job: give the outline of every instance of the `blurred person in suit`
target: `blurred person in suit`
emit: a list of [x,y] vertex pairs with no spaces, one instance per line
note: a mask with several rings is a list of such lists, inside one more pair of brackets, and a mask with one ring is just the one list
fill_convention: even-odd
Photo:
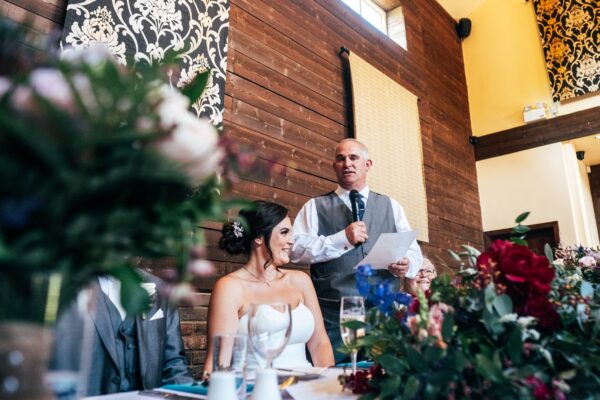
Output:
[[[164,282],[151,274],[138,270],[144,282],[142,286],[148,291],[153,301],[150,309],[141,315],[128,315],[122,307],[120,299],[120,281],[112,277],[102,276],[93,282],[90,289],[91,312],[82,312],[80,305],[74,302],[61,315],[56,326],[54,347],[50,363],[50,370],[64,370],[81,371],[82,351],[91,353],[85,355],[90,361],[82,364],[83,368],[88,369],[86,382],[79,382],[86,386],[83,395],[90,396],[154,388],[167,384],[193,382],[188,367],[181,336],[179,315],[176,307],[170,305],[168,299],[160,294]],[[86,326],[88,327],[89,347],[82,348],[81,342],[86,335]]]

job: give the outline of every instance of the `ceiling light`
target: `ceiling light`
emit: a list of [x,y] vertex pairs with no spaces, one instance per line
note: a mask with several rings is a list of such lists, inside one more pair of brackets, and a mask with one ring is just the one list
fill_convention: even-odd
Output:
[[600,133],[599,135],[595,135],[595,139],[600,139]]

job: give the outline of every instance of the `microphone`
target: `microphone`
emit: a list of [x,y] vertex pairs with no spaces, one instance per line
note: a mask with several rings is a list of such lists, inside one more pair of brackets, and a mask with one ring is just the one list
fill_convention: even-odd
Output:
[[354,190],[351,190],[349,194],[352,210],[352,211],[353,222],[359,221],[361,220],[360,215],[360,205],[359,207],[360,196],[359,192],[357,190],[353,189]]

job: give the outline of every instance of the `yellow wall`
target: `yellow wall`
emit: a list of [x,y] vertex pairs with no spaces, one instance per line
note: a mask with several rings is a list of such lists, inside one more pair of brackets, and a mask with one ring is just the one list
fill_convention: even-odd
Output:
[[[522,114],[524,105],[543,102],[550,106],[552,101],[550,88],[532,2],[521,0],[487,0],[468,16],[472,21],[471,35],[463,41],[463,52],[470,107],[470,111],[473,134],[477,136],[493,133],[524,124]],[[583,100],[575,100],[559,106],[559,114],[565,114],[600,105],[600,94],[594,94]]]
[[587,246],[598,246],[598,234],[592,207],[588,181],[583,163],[576,160],[575,150],[571,144],[556,143],[549,145],[476,162],[478,181],[482,210],[482,219],[484,231],[512,228],[516,216],[525,211],[531,212],[525,224],[534,224],[558,221],[561,242],[567,245],[580,244]]

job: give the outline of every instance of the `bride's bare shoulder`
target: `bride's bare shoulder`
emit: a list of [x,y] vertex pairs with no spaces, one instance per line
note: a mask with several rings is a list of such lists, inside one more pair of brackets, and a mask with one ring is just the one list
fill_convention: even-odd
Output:
[[307,273],[301,270],[289,269],[281,269],[282,272],[287,276],[291,283],[297,285],[301,285],[312,284],[310,277]]

